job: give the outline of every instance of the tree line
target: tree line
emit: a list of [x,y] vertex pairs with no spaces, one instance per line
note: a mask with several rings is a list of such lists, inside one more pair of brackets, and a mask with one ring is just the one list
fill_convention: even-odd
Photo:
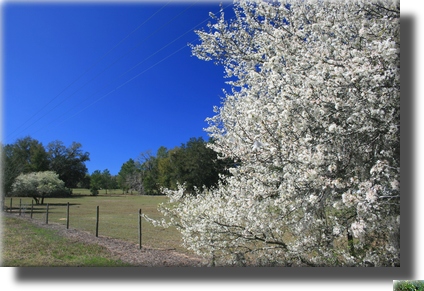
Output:
[[217,152],[208,147],[212,140],[205,142],[202,137],[196,138],[192,137],[187,142],[175,147],[171,149],[161,146],[155,156],[149,151],[141,153],[139,157],[135,160],[131,158],[123,164],[117,176],[116,181],[120,188],[126,193],[136,192],[140,194],[149,195],[161,195],[163,188],[171,189],[175,190],[179,184],[184,184],[188,192],[193,193],[195,188],[210,188],[217,185],[220,175],[228,175],[228,169],[234,166],[234,162],[229,159],[223,159],[219,158]]
[[171,149],[161,146],[155,155],[148,151],[142,153],[135,159],[131,158],[122,165],[118,175],[112,175],[108,169],[96,170],[89,174],[85,162],[90,160],[88,152],[83,151],[81,143],[74,142],[69,146],[65,146],[63,142],[58,140],[51,142],[46,146],[34,138],[29,136],[16,140],[15,143],[2,146],[3,162],[3,192],[7,196],[32,196],[38,204],[38,197],[43,201],[44,197],[71,194],[71,188],[85,188],[90,189],[92,195],[97,195],[100,189],[104,189],[106,193],[110,189],[122,189],[123,193],[135,193],[147,195],[161,195],[161,188],[176,189],[178,184],[184,184],[189,192],[204,186],[208,188],[216,185],[221,174],[228,174],[228,169],[233,163],[227,159],[219,159],[216,152],[207,146],[213,141],[206,142],[201,138],[190,138],[189,141]]

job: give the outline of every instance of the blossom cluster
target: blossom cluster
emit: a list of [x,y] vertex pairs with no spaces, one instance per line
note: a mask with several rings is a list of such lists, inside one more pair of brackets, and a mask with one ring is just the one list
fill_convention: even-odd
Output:
[[224,67],[233,89],[225,94],[221,106],[215,108],[216,115],[207,119],[209,126],[206,130],[214,141],[210,146],[224,158],[229,157],[237,161],[237,167],[230,169],[231,176],[223,177],[221,183],[214,189],[200,189],[188,196],[183,185],[176,191],[165,191],[171,199],[171,204],[161,206],[161,210],[168,218],[168,224],[177,226],[181,231],[185,246],[199,254],[210,258],[212,264],[234,265],[335,266],[398,266],[400,262],[400,17],[399,2],[389,0],[376,2],[360,0],[344,2],[295,0],[288,3],[276,1],[238,1],[234,3],[235,19],[226,20],[223,11],[206,30],[196,31],[202,43],[192,46],[193,54],[202,60],[213,60]]

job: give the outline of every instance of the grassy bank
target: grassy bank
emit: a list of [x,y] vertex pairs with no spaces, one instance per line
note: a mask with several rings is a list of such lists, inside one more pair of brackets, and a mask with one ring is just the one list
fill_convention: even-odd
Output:
[[23,267],[28,266],[76,266],[83,267],[100,266],[115,267],[128,265],[115,258],[103,247],[96,245],[80,243],[61,237],[52,230],[37,227],[30,223],[20,219],[7,217],[3,217],[3,222],[2,237],[3,241],[2,248],[2,266],[14,267],[15,266]]

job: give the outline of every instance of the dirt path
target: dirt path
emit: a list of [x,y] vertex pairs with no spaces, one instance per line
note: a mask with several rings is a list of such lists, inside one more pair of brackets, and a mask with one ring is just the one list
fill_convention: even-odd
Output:
[[165,249],[156,249],[145,246],[140,250],[139,245],[129,242],[104,236],[97,237],[91,233],[71,228],[69,229],[62,225],[52,223],[46,224],[40,221],[17,215],[8,213],[2,213],[2,215],[22,219],[44,228],[55,230],[60,235],[68,238],[72,240],[92,244],[97,244],[106,248],[116,257],[121,260],[134,266],[147,267],[202,267],[207,265],[205,261],[200,258],[179,253],[173,250]]

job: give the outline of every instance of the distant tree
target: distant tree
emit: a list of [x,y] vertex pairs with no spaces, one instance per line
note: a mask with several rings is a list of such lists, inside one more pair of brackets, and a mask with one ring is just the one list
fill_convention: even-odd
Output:
[[2,153],[3,175],[3,191],[4,195],[8,195],[12,190],[12,185],[17,176],[20,174],[20,167],[18,167],[19,164],[13,152],[13,145],[4,145],[6,146],[2,146]]
[[18,140],[13,144],[8,144],[2,147],[3,171],[3,190],[6,194],[10,192],[13,183],[15,179],[20,174],[41,171],[45,171],[49,169],[47,154],[42,144],[29,136]]
[[160,147],[159,147],[156,154],[156,158],[158,159],[162,159],[168,157],[168,149],[166,147],[162,146]]
[[90,179],[90,190],[93,196],[98,195],[99,191],[102,187],[103,181],[103,176],[101,171],[100,170],[96,170],[91,174]]
[[171,156],[173,170],[174,172],[174,176],[179,184],[185,184],[186,190],[193,192],[194,188],[201,188],[204,186],[207,188],[214,186],[218,183],[220,174],[226,174],[228,165],[232,163],[228,159],[224,160],[218,159],[217,152],[207,146],[207,144],[202,137],[197,138],[191,138],[186,144],[182,144],[179,151],[175,151]]
[[162,155],[157,157],[158,159],[157,163],[158,169],[158,182],[161,187],[176,190],[177,188],[177,173],[173,165],[173,158],[176,153],[181,150],[179,147],[176,147],[166,152],[166,155]]
[[101,173],[102,177],[102,181],[101,185],[103,189],[105,189],[107,195],[107,190],[110,189],[111,189],[112,183],[112,177],[109,170],[107,169],[106,169]]
[[90,187],[90,181],[91,177],[89,173],[86,173],[84,178],[82,180],[81,179],[77,185],[78,189],[79,188],[89,189]]
[[13,146],[13,153],[16,157],[16,162],[19,162],[19,164],[14,166],[21,168],[21,173],[26,173],[33,172],[44,171],[48,170],[49,164],[46,151],[42,143],[28,136],[17,140]]
[[119,188],[117,180],[118,176],[116,175],[112,175],[110,176],[109,185],[109,189],[117,189]]
[[48,144],[47,149],[48,158],[50,165],[50,170],[54,171],[59,174],[60,179],[61,179],[65,182],[65,186],[69,188],[75,188],[80,181],[84,179],[87,172],[87,168],[85,162],[90,160],[89,157],[89,153],[85,152],[81,149],[82,145],[80,143],[74,142],[67,148],[61,141],[55,141]]
[[[140,194],[151,195],[155,195],[160,194],[160,187],[158,183],[158,159],[152,155],[150,151],[147,151],[140,154],[138,160],[140,164],[141,176],[143,188],[143,192]],[[161,147],[159,153],[164,155],[163,149],[165,148]]]
[[138,159],[143,188],[143,194],[150,195],[155,195],[162,194],[162,189],[164,188],[177,190],[177,184],[185,184],[188,191],[194,193],[194,188],[210,187],[215,186],[218,182],[220,174],[228,174],[228,167],[234,164],[228,159],[219,159],[217,153],[208,147],[206,142],[201,138],[191,138],[187,143],[168,151],[166,147],[160,147],[154,157],[150,151],[142,152]]
[[140,193],[142,192],[142,184],[140,171],[139,166],[140,165],[133,160],[134,159],[130,159],[122,165],[117,177],[117,182],[120,188],[126,193],[134,190]]
[[39,204],[41,198],[41,204],[44,204],[44,197],[53,197],[57,196],[70,195],[70,190],[66,188],[64,182],[60,180],[57,174],[51,171],[44,171],[42,172],[33,172],[25,174],[20,174],[15,180],[12,186],[12,196],[28,197],[32,197],[36,202],[36,204]]

